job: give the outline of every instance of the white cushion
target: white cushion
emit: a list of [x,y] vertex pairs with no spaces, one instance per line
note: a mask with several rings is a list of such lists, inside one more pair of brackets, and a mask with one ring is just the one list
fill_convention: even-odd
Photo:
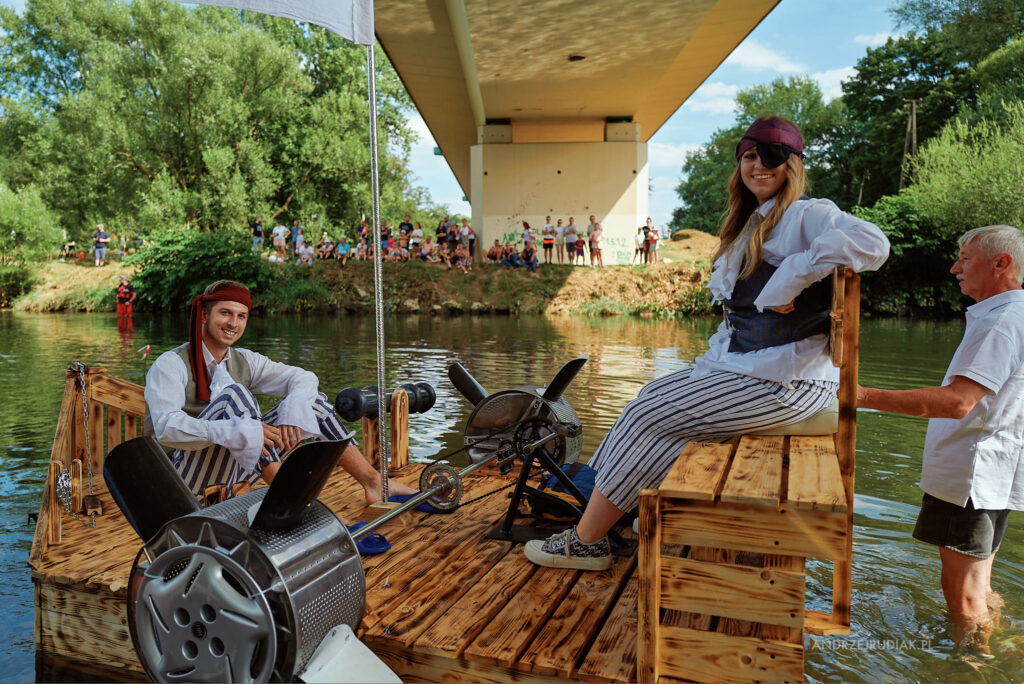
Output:
[[802,436],[819,435],[830,435],[836,433],[838,429],[839,403],[837,397],[828,407],[806,419],[796,423],[755,431],[751,431],[745,434],[768,435]]

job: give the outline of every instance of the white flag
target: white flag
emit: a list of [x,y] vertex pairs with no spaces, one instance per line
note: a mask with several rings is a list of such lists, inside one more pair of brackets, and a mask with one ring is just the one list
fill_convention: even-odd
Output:
[[372,45],[374,41],[373,6],[372,0],[176,0],[188,4],[200,4],[213,5],[253,11],[315,24],[326,28],[339,35],[361,45]]

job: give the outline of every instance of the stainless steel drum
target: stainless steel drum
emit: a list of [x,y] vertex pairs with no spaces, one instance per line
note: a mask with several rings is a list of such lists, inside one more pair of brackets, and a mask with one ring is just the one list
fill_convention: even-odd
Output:
[[128,619],[132,640],[147,674],[155,681],[206,682],[294,681],[332,627],[344,624],[355,630],[365,611],[365,581],[360,557],[349,531],[324,504],[312,500],[296,527],[275,531],[250,526],[250,511],[262,502],[268,489],[261,489],[169,521],[139,552],[129,578]]

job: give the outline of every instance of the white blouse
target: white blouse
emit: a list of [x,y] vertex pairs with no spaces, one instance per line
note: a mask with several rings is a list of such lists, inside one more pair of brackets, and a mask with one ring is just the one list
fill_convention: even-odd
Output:
[[[828,276],[835,266],[848,266],[856,271],[877,270],[889,256],[889,241],[877,226],[842,211],[831,201],[823,198],[794,201],[763,245],[763,259],[777,268],[754,303],[758,309],[789,304],[808,286]],[[815,335],[793,343],[743,353],[729,352],[730,332],[724,321],[709,341],[709,349],[705,355],[697,358],[693,377],[699,377],[715,371],[727,371],[787,384],[798,379],[838,381],[838,371],[827,356],[827,335]],[[708,286],[716,302],[729,298],[741,269],[746,240],[742,239],[734,242],[730,250],[715,261]],[[755,210],[764,217],[774,205],[774,197]]]
[[[192,417],[183,410],[189,371],[186,364],[176,352],[170,350],[160,355],[147,373],[144,395],[158,441],[165,446],[197,451],[216,443],[226,447],[242,468],[252,469],[261,456],[264,442],[262,423],[257,419],[239,417],[211,421]],[[230,348],[219,365],[203,343],[203,351],[211,379],[210,395],[212,400],[229,384],[234,382],[227,371],[233,354],[240,354],[249,364],[252,375],[250,389],[253,393],[284,397],[278,410],[278,425],[292,425],[298,427],[302,439],[322,437],[312,406],[318,392],[318,377],[313,373],[297,367],[275,362],[264,356],[246,349]]]

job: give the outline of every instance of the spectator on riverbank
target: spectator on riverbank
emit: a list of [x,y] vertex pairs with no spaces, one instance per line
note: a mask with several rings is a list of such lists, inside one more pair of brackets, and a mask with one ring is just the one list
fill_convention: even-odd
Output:
[[637,265],[638,258],[642,264],[643,263],[644,255],[644,246],[645,240],[642,227],[638,227],[635,239],[635,249],[631,265]]
[[502,257],[502,248],[499,240],[495,239],[494,243],[487,253],[486,256],[487,261],[498,263]]
[[400,236],[404,236],[406,239],[406,245],[408,245],[408,240],[413,229],[413,226],[410,220],[410,216],[405,214],[403,221],[399,225],[398,231]]
[[586,261],[585,262],[584,247],[587,241],[583,235],[579,235],[575,245],[576,249],[575,255],[576,257],[576,261],[581,265],[585,265]]
[[381,219],[380,232],[381,241],[380,242],[380,246],[382,250],[382,258],[386,258],[389,250],[393,243],[391,242],[392,236],[392,230],[388,227],[385,219]]
[[510,268],[521,265],[521,262],[518,254],[511,242],[506,242],[503,248],[500,263]]
[[324,233],[321,238],[316,250],[316,257],[320,260],[325,260],[334,258],[335,247],[333,242],[326,232]]
[[654,264],[658,263],[658,250],[660,246],[660,234],[656,227],[652,225],[649,234],[649,246],[648,259],[649,263]]
[[523,227],[522,238],[524,245],[530,242],[535,240],[535,235],[528,222],[524,221],[522,223]]
[[432,237],[428,235],[420,245],[419,250],[419,255],[422,260],[431,263],[439,263],[441,260],[437,252],[437,245],[432,241]]
[[356,241],[358,241],[365,238],[368,242],[371,238],[371,230],[366,219],[362,218],[359,223],[356,232]]
[[591,252],[592,266],[596,263],[596,267],[603,268],[603,245],[605,240],[604,236],[604,232],[599,223],[595,223],[593,231],[591,235]]
[[409,246],[411,254],[415,256],[419,253],[419,249],[424,237],[422,228],[419,222],[416,222],[409,236]]
[[272,240],[276,251],[276,255],[279,261],[284,261],[287,256],[287,250],[289,231],[287,227],[283,225],[283,221],[278,218],[272,232]]
[[108,244],[110,241],[110,235],[105,229],[104,224],[98,224],[93,235],[94,245],[95,266],[100,267],[105,265],[105,261]]
[[293,249],[298,255],[299,248],[306,242],[303,228],[300,224],[298,219],[293,221],[292,233]]
[[345,266],[352,254],[352,249],[347,238],[343,236],[335,248],[335,258],[340,261],[342,266]]
[[544,264],[551,264],[555,238],[555,230],[553,226],[548,223],[542,228],[542,244],[544,260]]
[[250,230],[252,241],[253,252],[256,257],[261,256],[264,242],[263,224],[262,223],[263,220],[261,216],[257,216],[255,220],[250,225]]
[[596,229],[598,225],[594,215],[589,215],[589,223],[586,230],[587,236],[587,242],[586,244],[589,256],[590,267],[595,267],[595,260],[593,238],[593,233]]
[[367,260],[368,256],[368,242],[366,238],[364,238],[359,241],[355,250],[355,259],[358,261]]
[[533,271],[537,269],[538,262],[535,243],[534,240],[526,243],[520,255],[521,265]]
[[[555,237],[554,241],[557,260],[558,264],[563,265],[565,257],[566,241],[565,235],[566,231],[561,219],[558,219],[557,223],[554,227],[554,233]],[[550,224],[550,217],[548,217],[548,221]]]
[[[570,223],[570,225],[565,228],[565,248],[569,265],[574,265],[576,258],[576,244],[580,237],[574,224]],[[562,223],[560,219],[558,223]]]
[[454,266],[460,270],[465,274],[472,270],[472,261],[470,257],[468,245],[460,243],[456,248],[454,255]]
[[315,249],[308,243],[304,241],[297,243],[299,245],[296,254],[296,265],[305,265],[311,268],[315,257]]

